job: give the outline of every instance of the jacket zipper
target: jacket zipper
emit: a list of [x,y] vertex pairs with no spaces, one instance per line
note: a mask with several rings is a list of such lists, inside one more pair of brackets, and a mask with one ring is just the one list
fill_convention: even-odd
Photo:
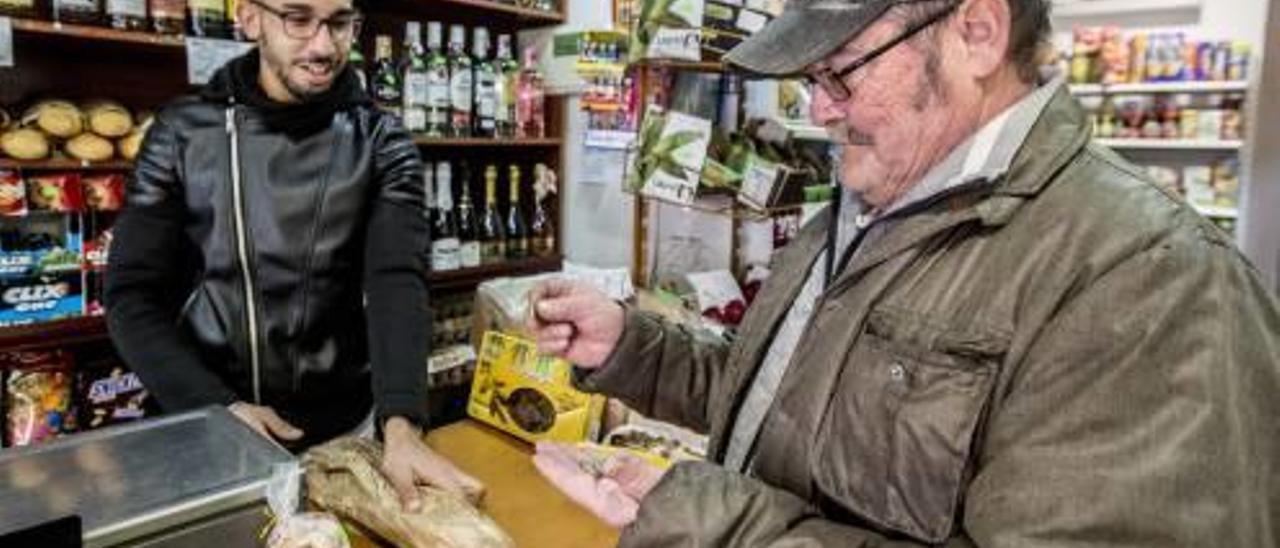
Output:
[[245,299],[252,381],[253,403],[261,405],[259,340],[257,320],[257,310],[254,284],[249,262],[244,205],[239,153],[237,122],[234,105],[226,109],[226,127],[230,141],[231,169],[235,237]]

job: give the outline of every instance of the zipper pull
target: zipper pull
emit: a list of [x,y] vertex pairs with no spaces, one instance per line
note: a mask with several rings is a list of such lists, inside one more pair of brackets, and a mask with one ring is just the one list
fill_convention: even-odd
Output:
[[230,134],[234,133],[235,129],[235,114],[234,107],[230,107],[225,110],[226,116],[226,125],[225,125],[227,133]]

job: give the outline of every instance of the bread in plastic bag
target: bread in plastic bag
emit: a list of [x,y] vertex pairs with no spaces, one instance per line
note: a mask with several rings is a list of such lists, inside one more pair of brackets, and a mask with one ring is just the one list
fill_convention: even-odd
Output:
[[483,514],[462,496],[425,486],[419,487],[422,503],[421,511],[411,513],[404,511],[394,488],[378,469],[383,455],[381,445],[371,440],[353,437],[343,437],[310,450],[304,456],[308,500],[317,507],[360,525],[373,534],[398,547],[429,548],[509,548],[515,546],[511,538],[490,518]]

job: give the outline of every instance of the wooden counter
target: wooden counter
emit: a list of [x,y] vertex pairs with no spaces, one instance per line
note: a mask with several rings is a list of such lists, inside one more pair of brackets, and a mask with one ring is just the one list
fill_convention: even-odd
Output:
[[[532,447],[512,437],[474,421],[465,420],[430,432],[427,439],[430,446],[486,485],[487,492],[483,509],[523,548],[600,548],[616,546],[617,532],[564,496],[540,475],[531,461]],[[378,546],[364,538],[353,538],[353,546],[360,548]]]

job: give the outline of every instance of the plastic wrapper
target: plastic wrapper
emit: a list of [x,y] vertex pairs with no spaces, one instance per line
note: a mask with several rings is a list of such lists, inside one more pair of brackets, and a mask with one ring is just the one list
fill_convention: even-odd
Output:
[[83,184],[85,201],[89,209],[95,211],[117,211],[123,208],[124,199],[125,175],[117,173],[102,175],[87,175],[82,178]]
[[6,428],[5,433],[6,446],[12,447],[36,444],[51,440],[64,433],[74,431],[75,421],[72,412],[72,374],[69,356],[60,352],[12,352],[0,356],[0,365],[5,371]]
[[119,104],[111,101],[99,101],[86,106],[85,111],[90,131],[105,138],[117,138],[126,136],[132,131],[134,123],[133,118],[129,111]]
[[312,449],[303,456],[308,500],[317,507],[355,523],[394,546],[421,548],[506,548],[515,546],[513,540],[490,518],[484,515],[464,497],[430,487],[419,486],[423,508],[413,513],[404,511],[395,490],[379,470],[383,447],[371,440],[353,437],[344,437]]
[[266,489],[268,505],[272,515],[271,528],[266,544],[266,548],[349,548],[350,542],[345,530],[336,517],[331,514],[318,512],[298,513],[297,509],[300,499],[301,481],[297,463],[274,465],[272,477]]
[[60,212],[78,212],[83,210],[84,206],[83,191],[79,174],[73,173],[59,173],[34,176],[28,178],[29,199],[33,209]]
[[77,371],[76,406],[80,415],[78,424],[85,429],[94,429],[141,419],[147,416],[147,406],[149,395],[136,373],[131,372],[120,362],[112,360],[82,365]]
[[152,123],[153,118],[149,116],[145,118],[141,118],[138,124],[132,132],[119,141],[118,146],[119,153],[122,158],[132,161],[136,159],[138,155],[146,133]]
[[73,103],[57,100],[47,100],[34,105],[25,112],[22,121],[24,126],[34,126],[52,136],[63,139],[68,139],[83,133],[84,129],[83,113]]
[[4,108],[0,107],[0,131],[6,130],[13,124],[13,120],[10,114]]
[[0,170],[0,217],[21,217],[27,215],[26,186],[18,171]]
[[0,149],[6,155],[19,160],[40,160],[48,157],[51,150],[48,138],[38,130],[27,128],[20,128],[7,131],[0,135]]
[[115,147],[111,141],[91,133],[85,133],[71,139],[66,143],[64,148],[69,155],[80,160],[98,162],[110,160],[115,155]]

